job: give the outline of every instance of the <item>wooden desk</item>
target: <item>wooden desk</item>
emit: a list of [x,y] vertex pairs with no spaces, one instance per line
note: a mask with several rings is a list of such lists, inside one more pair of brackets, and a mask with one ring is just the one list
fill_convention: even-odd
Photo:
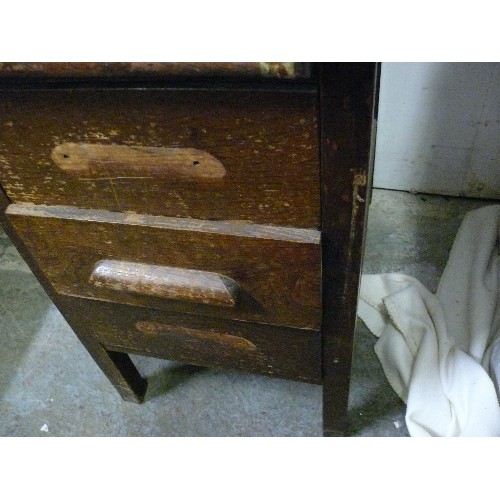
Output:
[[376,64],[233,63],[75,64],[6,64],[0,66],[0,176],[3,226],[68,323],[124,400],[141,402],[147,385],[127,355],[132,353],[323,384],[324,435],[341,435],[345,432],[352,349],[367,200],[369,194],[374,140],[374,98],[378,90]]

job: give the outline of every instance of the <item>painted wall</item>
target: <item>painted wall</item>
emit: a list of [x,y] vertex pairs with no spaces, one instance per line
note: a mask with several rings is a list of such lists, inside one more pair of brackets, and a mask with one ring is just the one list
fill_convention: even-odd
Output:
[[374,177],[374,186],[382,188],[473,197],[500,198],[500,63],[383,63],[382,67]]

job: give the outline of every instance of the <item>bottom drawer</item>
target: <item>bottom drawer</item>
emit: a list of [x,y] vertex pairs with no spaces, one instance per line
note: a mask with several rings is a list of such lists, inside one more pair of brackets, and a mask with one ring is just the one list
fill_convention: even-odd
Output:
[[77,331],[95,337],[107,350],[145,355],[203,366],[238,370],[277,377],[317,383],[321,383],[321,352],[320,331],[294,329],[269,325],[168,313],[159,310],[71,297],[68,320]]

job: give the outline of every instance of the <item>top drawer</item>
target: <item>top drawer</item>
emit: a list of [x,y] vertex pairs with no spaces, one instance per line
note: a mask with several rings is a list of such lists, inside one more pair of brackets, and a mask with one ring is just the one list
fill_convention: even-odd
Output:
[[241,220],[258,223],[309,228],[319,228],[319,160],[315,92],[307,90],[273,90],[81,89],[49,90],[0,90],[0,183],[13,202],[31,202],[36,204],[73,206],[122,212],[131,211],[145,214],[217,220]]

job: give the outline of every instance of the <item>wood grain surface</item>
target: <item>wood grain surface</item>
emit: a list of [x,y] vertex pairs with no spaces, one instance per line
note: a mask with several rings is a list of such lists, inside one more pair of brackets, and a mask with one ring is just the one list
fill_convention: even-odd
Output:
[[[323,420],[325,436],[342,435],[347,431],[347,411],[357,298],[374,146],[374,96],[378,87],[376,64],[318,63],[318,82],[255,82],[238,89],[240,75],[228,85],[229,67],[132,65],[34,66],[0,63],[0,206],[7,209],[0,217],[10,237],[98,365],[125,400],[141,401],[147,385],[126,353],[134,353],[207,366],[233,369],[323,384]],[[105,260],[199,271],[224,275],[240,285],[239,299],[232,308],[142,295],[138,291],[93,286],[91,277],[97,263]],[[211,76],[224,76],[225,86],[198,80],[191,89],[172,87],[176,77]],[[52,84],[28,90],[35,77],[54,79]],[[209,167],[209,175],[193,175],[196,161]],[[269,75],[280,76],[283,68],[268,66]],[[138,80],[170,83],[135,86]],[[65,77],[71,80],[64,89],[55,89]],[[14,89],[7,81],[22,82],[23,89]],[[115,88],[103,88],[115,78]]]
[[212,305],[222,307],[232,307],[236,305],[239,294],[239,285],[233,280],[220,274],[196,270],[112,260],[107,259],[97,263],[93,270],[89,279],[89,283],[97,287],[101,287],[113,290],[130,292],[148,296],[152,296],[174,300],[181,300],[194,303]]
[[79,178],[99,180],[122,177],[122,178],[145,177],[150,178],[152,182],[157,178],[188,180],[207,179],[216,179],[224,177],[226,173],[225,169],[221,162],[208,153],[192,148],[172,148],[131,146],[111,144],[107,145],[67,142],[56,146],[53,150],[51,156],[55,164],[64,171]]
[[88,339],[103,346],[107,352],[122,352],[162,358],[207,367],[239,370],[269,376],[317,383],[321,383],[321,344],[319,331],[287,328],[255,323],[173,313],[153,309],[114,303],[62,296],[67,316],[76,329]]
[[[319,231],[264,226],[242,223],[198,221],[153,216],[149,217],[64,207],[51,207],[17,204],[11,204],[7,210],[7,217],[31,252],[46,277],[58,293],[201,315],[221,317],[319,330],[321,315],[321,256],[320,235]],[[240,287],[238,302],[234,307],[224,308],[137,294],[126,290],[115,290],[93,286],[89,281],[97,262],[108,259],[157,266],[167,266],[220,274],[234,280]]]
[[257,350],[257,346],[250,341],[234,335],[206,330],[196,329],[148,321],[138,321],[135,325],[137,330],[142,333],[170,336],[176,338],[180,338],[189,341],[189,339],[204,340],[210,342],[223,349],[234,349],[246,351],[253,351]]
[[[115,211],[212,220],[234,219],[257,223],[315,229],[319,227],[320,209],[316,93],[309,91],[138,89],[4,90],[0,90],[0,183],[12,201],[51,205],[62,205]],[[212,158],[208,176],[159,175],[159,169],[149,167],[153,152],[171,155],[169,166],[162,170],[179,172],[188,169],[191,173]],[[170,154],[183,149],[196,165],[183,163],[186,159]],[[75,168],[72,156],[76,153],[81,168]],[[95,157],[104,155],[109,159],[98,164]],[[73,149],[73,154],[63,152],[68,147]],[[201,159],[190,155],[201,154]]]

